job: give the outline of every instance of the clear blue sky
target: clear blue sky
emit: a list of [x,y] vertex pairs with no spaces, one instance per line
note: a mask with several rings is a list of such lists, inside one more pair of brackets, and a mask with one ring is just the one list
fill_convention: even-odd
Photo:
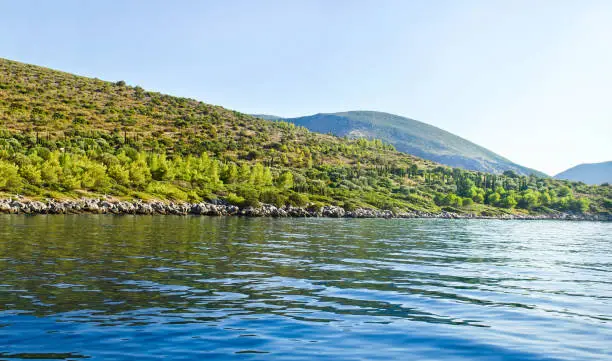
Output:
[[414,118],[453,132],[490,149],[518,163],[553,174],[579,163],[612,160],[612,0],[559,0],[454,0],[344,1],[338,0],[220,1],[61,1],[0,0],[0,56],[107,80],[122,80],[156,91],[193,98],[245,112],[293,116],[349,110],[379,110]]

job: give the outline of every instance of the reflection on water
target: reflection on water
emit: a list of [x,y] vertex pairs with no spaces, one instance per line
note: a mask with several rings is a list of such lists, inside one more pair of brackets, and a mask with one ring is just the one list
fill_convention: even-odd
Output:
[[151,216],[0,216],[0,358],[5,359],[192,359],[282,359],[387,360],[391,359],[567,360],[612,359],[612,224],[583,222],[452,220],[384,220],[272,219]]

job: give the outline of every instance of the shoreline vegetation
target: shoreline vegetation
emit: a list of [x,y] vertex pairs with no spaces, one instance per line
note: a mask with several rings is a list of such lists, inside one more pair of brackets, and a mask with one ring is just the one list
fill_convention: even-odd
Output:
[[378,139],[342,138],[313,132],[288,122],[266,120],[191,99],[170,96],[127,85],[124,81],[110,82],[78,76],[36,66],[0,59],[0,199],[12,200],[2,203],[9,213],[15,211],[24,213],[34,205],[41,209],[32,213],[49,211],[37,203],[18,204],[24,200],[41,201],[46,205],[81,199],[112,199],[141,204],[205,204],[222,205],[234,213],[283,212],[277,210],[310,210],[312,215],[325,208],[330,215],[341,214],[345,216],[387,215],[458,217],[543,218],[610,218],[612,214],[612,188],[611,184],[593,185],[522,174],[509,170],[496,174],[452,168],[397,151],[393,146]]
[[237,216],[248,217],[293,218],[405,218],[476,219],[522,220],[560,220],[583,221],[601,221],[608,222],[612,221],[612,216],[608,215],[564,213],[544,214],[514,214],[480,215],[472,213],[441,212],[437,213],[414,211],[402,211],[380,210],[368,208],[360,208],[353,210],[346,210],[341,207],[330,205],[319,207],[312,205],[303,207],[287,206],[277,207],[270,204],[261,204],[257,206],[242,207],[220,202],[215,203],[201,202],[196,203],[182,202],[142,201],[143,200],[123,201],[114,199],[83,198],[76,200],[48,200],[44,201],[30,200],[0,199],[0,214],[21,214],[30,215],[59,214],[98,214],[121,215],[172,215],[185,216],[189,215],[202,216]]

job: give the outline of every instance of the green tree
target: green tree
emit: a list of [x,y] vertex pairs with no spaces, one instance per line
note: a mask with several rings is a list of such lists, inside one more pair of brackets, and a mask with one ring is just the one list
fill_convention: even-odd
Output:
[[151,174],[145,160],[140,156],[138,159],[132,162],[129,166],[129,173],[131,184],[139,188],[142,188],[151,181]]
[[579,199],[574,199],[569,201],[569,205],[568,207],[571,211],[579,213],[584,213],[588,210],[590,203],[588,199],[584,198],[577,198]]
[[111,179],[112,179],[118,184],[124,186],[130,186],[130,173],[129,169],[124,168],[121,164],[113,164],[108,168],[107,172]]
[[292,173],[288,171],[282,173],[278,179],[278,187],[282,189],[290,189],[293,187],[294,183],[294,178]]
[[487,203],[494,206],[498,205],[501,199],[501,195],[495,191],[487,196]]
[[571,196],[572,194],[572,189],[567,186],[562,186],[557,192],[558,197],[564,197]]
[[477,192],[474,181],[466,177],[463,177],[458,180],[457,185],[457,193],[459,196],[472,198]]
[[464,198],[462,199],[462,203],[461,205],[465,207],[471,206],[473,203],[473,202],[472,198]]
[[1,160],[0,161],[0,190],[9,191],[16,191],[21,185],[22,181],[19,175],[19,171],[17,166],[11,163]]
[[25,179],[29,184],[36,185],[41,185],[42,181],[41,171],[35,165],[29,164],[23,164],[19,169],[19,173],[23,179]]
[[503,198],[501,203],[502,207],[512,209],[510,208],[514,208],[517,204],[518,203],[513,195],[507,195],[507,196]]

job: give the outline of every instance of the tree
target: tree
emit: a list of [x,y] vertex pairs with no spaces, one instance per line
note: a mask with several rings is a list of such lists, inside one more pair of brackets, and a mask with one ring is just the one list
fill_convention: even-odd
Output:
[[517,204],[517,202],[514,196],[512,195],[507,195],[502,201],[501,205],[505,208],[510,208],[508,209],[514,208]]
[[526,209],[530,209],[538,205],[539,195],[539,194],[529,190],[530,191],[525,191],[524,193],[518,200],[517,206],[520,208]]
[[474,202],[478,203],[482,203],[484,202],[484,198],[483,194],[479,193],[472,198]]
[[55,153],[46,161],[42,163],[41,170],[41,176],[43,183],[47,186],[56,186],[63,172],[61,167],[57,158],[57,153]]
[[0,161],[0,190],[9,191],[16,191],[21,185],[21,178],[18,173],[18,167],[11,163],[1,160]]
[[286,171],[281,174],[278,180],[278,187],[282,189],[290,189],[293,187],[294,183],[294,178],[292,173],[288,171]]
[[41,185],[42,181],[41,171],[34,165],[30,164],[23,164],[19,169],[19,173],[29,184],[36,185]]
[[569,204],[568,208],[572,211],[579,213],[584,213],[588,210],[590,203],[588,199],[584,198],[577,198],[579,199],[574,199],[570,201],[569,200]]
[[476,193],[478,191],[476,190],[475,183],[470,179],[466,177],[461,177],[457,182],[457,193],[459,196],[472,198]]
[[473,204],[473,200],[470,198],[464,198],[462,201],[462,206],[467,207],[467,206],[471,206]]
[[490,205],[496,206],[499,202],[501,198],[500,194],[496,192],[489,194],[487,198],[487,203]]
[[129,186],[130,182],[130,174],[129,170],[124,168],[121,164],[113,164],[108,168],[107,173],[111,179],[115,181],[118,184],[124,186]]
[[240,166],[238,174],[238,178],[240,181],[241,182],[248,182],[250,178],[251,171],[249,165],[245,163],[244,163]]
[[106,168],[102,164],[91,162],[87,163],[87,167],[81,176],[81,186],[86,189],[97,190],[101,191],[107,188],[109,184],[108,177],[106,173]]
[[510,178],[517,178],[518,176],[518,175],[515,171],[511,170],[507,170],[503,172],[503,175]]
[[224,183],[229,184],[235,183],[238,179],[238,169],[235,163],[231,163],[224,168],[224,169],[222,178]]
[[540,191],[539,199],[539,203],[545,206],[549,205],[551,202],[551,197],[549,193],[545,191],[541,192]]
[[129,169],[130,180],[133,185],[141,188],[145,186],[146,184],[150,182],[151,178],[151,174],[147,165],[144,159],[140,158],[130,164]]
[[572,193],[571,188],[570,188],[567,186],[563,186],[558,190],[557,195],[560,197],[566,197],[571,195]]

